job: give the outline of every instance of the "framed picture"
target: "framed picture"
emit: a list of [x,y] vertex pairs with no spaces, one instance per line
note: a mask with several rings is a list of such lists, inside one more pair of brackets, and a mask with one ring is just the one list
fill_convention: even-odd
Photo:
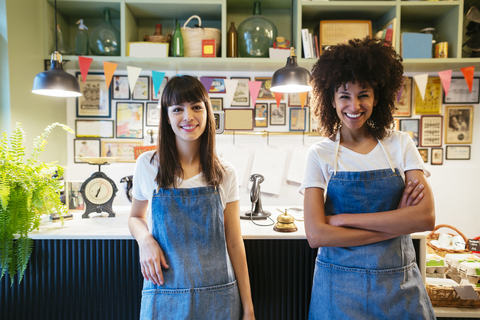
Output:
[[412,89],[412,78],[406,77],[404,77],[403,89],[400,93],[400,95],[396,101],[395,102],[396,112],[392,115],[395,117],[410,117],[411,115],[411,111]]
[[306,129],[306,118],[307,112],[306,108],[290,108],[289,121],[289,130],[292,131],[305,131]]
[[269,116],[269,124],[272,125],[286,125],[286,103],[280,103],[277,108],[277,103],[270,103]]
[[419,147],[418,151],[420,155],[421,156],[424,163],[428,163],[428,151],[430,150],[426,149],[422,149],[424,148],[420,149]]
[[431,164],[434,165],[442,165],[443,163],[443,148],[432,148],[431,151]]
[[441,81],[439,77],[429,77],[428,80],[425,93],[425,97],[423,100],[417,85],[414,85],[414,113],[417,115],[428,115],[441,114],[442,100],[442,95],[443,91]]
[[268,104],[266,103],[256,103],[255,106],[255,127],[267,127],[268,125],[268,121],[267,123],[268,117]]
[[96,73],[89,73],[86,79],[85,83],[83,83],[81,72],[77,72],[76,76],[78,80],[82,94],[81,97],[76,98],[76,117],[79,118],[85,117],[92,118],[111,118],[111,101],[109,88],[107,88],[104,74]]
[[381,29],[392,29],[392,33],[391,42],[392,47],[395,48],[396,44],[396,18],[394,18]]
[[313,113],[314,112],[310,112],[310,132],[318,132],[318,124],[319,126],[318,120]]
[[419,146],[419,120],[417,119],[401,119],[400,122],[400,131],[408,132],[410,136],[414,142],[417,147]]
[[158,92],[155,93],[154,84],[153,85],[153,80],[152,78],[150,91],[151,92],[151,96],[150,100],[157,101],[161,98],[162,95],[166,85],[168,81],[168,77],[164,77],[164,79],[163,79],[159,89]]
[[471,93],[466,82],[462,76],[457,78],[451,78],[450,88],[447,96],[443,95],[443,104],[455,104],[460,103],[473,104],[477,104],[480,102],[479,95],[480,78],[473,78],[472,91]]
[[213,111],[223,111],[223,98],[220,98],[216,97],[214,98],[210,98],[211,103]]
[[257,98],[257,100],[275,100],[275,96],[273,92],[270,91],[272,81],[272,77],[257,77],[256,76],[255,81],[261,81],[261,85]]
[[149,76],[139,76],[136,83],[135,84],[132,95],[132,100],[149,100],[149,89],[150,85]]
[[254,113],[254,109],[224,109],[225,117],[225,130],[253,130]]
[[226,93],[225,81],[226,77],[202,77],[199,79],[206,78],[212,78],[213,80],[210,87],[210,90],[208,90],[208,93]]
[[134,148],[136,147],[143,146],[143,141],[129,141],[107,140],[102,140],[101,153],[102,157],[117,157],[121,158],[116,161],[119,162],[135,162],[135,157]]
[[117,100],[130,100],[130,92],[129,87],[128,76],[114,76],[113,78],[112,93],[112,99]]
[[160,110],[159,103],[157,102],[147,102],[146,105],[146,112],[145,110],[146,118],[146,126],[153,126],[157,127],[159,126],[160,118]]
[[114,120],[75,120],[75,129],[76,137],[85,138],[114,138]]
[[100,139],[74,139],[74,162],[77,163],[87,163],[80,160],[76,161],[80,157],[100,157]]
[[470,160],[470,155],[471,147],[469,146],[446,146],[446,159],[449,160]]
[[248,81],[250,81],[250,77],[231,77],[231,79],[238,79],[238,83],[233,98],[231,102],[231,107],[249,107],[250,105],[250,97]]
[[445,144],[472,144],[473,124],[473,106],[445,106],[445,113],[446,114],[445,121]]
[[69,211],[84,211],[85,207],[83,198],[80,192],[81,187],[84,181],[80,180],[73,180],[69,181],[66,181],[66,198],[65,203]]
[[116,138],[122,138],[143,139],[144,136],[143,131],[143,112],[144,104],[140,103],[116,102]]
[[215,126],[215,130],[216,134],[221,134],[224,132],[225,124],[225,115],[223,111],[216,111],[215,113],[214,111]]
[[399,121],[401,120],[397,119],[394,119],[393,126],[394,124],[394,131],[399,131],[400,129],[399,130],[400,126],[400,122]]
[[442,147],[442,140],[443,134],[442,130],[443,120],[443,116],[422,116],[420,120],[420,146],[425,147]]
[[[289,107],[301,107],[301,104],[300,97],[299,93],[289,93],[288,96],[288,103]],[[309,95],[307,95],[304,107],[309,105]]]

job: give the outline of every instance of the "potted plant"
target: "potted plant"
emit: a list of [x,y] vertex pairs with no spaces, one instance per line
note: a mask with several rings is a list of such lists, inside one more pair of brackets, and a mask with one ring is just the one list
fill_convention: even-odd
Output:
[[62,185],[58,178],[63,176],[64,169],[54,162],[50,163],[39,162],[38,158],[47,143],[46,138],[57,125],[69,132],[73,133],[72,129],[65,125],[57,123],[48,126],[42,134],[35,139],[33,149],[30,158],[25,159],[25,147],[23,146],[25,133],[18,122],[10,137],[4,132],[0,140],[0,266],[1,270],[0,281],[4,276],[7,270],[13,286],[14,276],[18,273],[18,280],[20,284],[30,258],[33,247],[33,240],[27,236],[32,231],[39,228],[42,214],[57,213],[61,216],[68,211],[66,206],[61,203],[59,195]]

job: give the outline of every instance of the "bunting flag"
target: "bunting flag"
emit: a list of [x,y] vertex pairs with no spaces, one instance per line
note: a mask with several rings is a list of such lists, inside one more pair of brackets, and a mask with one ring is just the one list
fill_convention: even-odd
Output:
[[306,101],[306,97],[307,99],[308,92],[302,92],[298,93],[299,95],[299,96],[302,109],[304,108]]
[[227,97],[227,100],[225,105],[231,105],[238,83],[239,80],[237,79],[226,79],[224,80]]
[[427,86],[428,78],[428,73],[424,74],[416,75],[413,77],[418,88],[420,92],[422,100],[426,99],[425,98],[426,86]]
[[84,85],[88,74],[89,69],[93,60],[93,58],[91,58],[79,56],[78,59],[80,69]]
[[438,74],[440,78],[443,88],[445,95],[446,98],[448,94],[451,81],[452,74],[452,70],[446,70],[444,71],[439,71]]
[[213,78],[205,77],[200,77],[200,80],[201,82],[204,86],[207,92],[208,94],[209,92],[211,87],[212,81],[213,83]]
[[471,94],[472,91],[472,88],[474,75],[474,71],[475,67],[474,66],[470,66],[470,67],[461,68],[461,70],[463,74],[469,88]]
[[118,65],[119,64],[104,61],[103,63],[104,67],[105,83],[106,81],[107,88],[109,88],[114,73]]
[[154,98],[157,99],[158,99],[157,94],[160,89],[162,83],[165,75],[165,72],[161,72],[155,71],[152,70],[152,80],[154,88]]
[[277,108],[279,108],[280,101],[281,101],[283,97],[283,93],[279,92],[274,92],[275,97],[277,105]]
[[260,89],[262,82],[260,81],[248,81],[249,88],[250,94],[252,101],[252,106],[255,107],[256,102]]
[[135,85],[141,72],[142,68],[127,66],[127,72],[129,85],[130,89],[130,92],[133,96],[133,91],[135,87]]

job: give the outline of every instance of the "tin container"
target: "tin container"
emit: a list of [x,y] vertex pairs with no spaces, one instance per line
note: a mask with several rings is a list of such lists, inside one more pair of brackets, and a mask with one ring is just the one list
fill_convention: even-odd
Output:
[[441,42],[436,44],[435,57],[436,58],[448,58],[448,42]]

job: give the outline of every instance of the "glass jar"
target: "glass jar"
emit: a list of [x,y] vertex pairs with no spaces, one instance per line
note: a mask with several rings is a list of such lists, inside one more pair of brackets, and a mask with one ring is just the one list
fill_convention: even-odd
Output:
[[109,9],[104,9],[104,21],[97,27],[93,30],[90,36],[90,49],[94,55],[120,56],[120,35],[116,28],[115,29],[111,23],[111,15]]
[[437,33],[435,32],[435,28],[431,27],[429,28],[425,28],[419,31],[422,33],[428,34],[432,34],[432,58],[435,58],[436,45],[438,41],[439,37]]

